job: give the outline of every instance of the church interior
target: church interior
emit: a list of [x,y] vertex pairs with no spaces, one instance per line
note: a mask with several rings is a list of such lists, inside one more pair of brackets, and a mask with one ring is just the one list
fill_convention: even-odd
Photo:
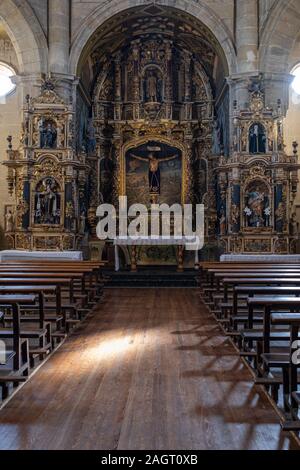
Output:
[[[300,450],[300,193],[298,147],[300,140],[300,0],[0,0],[0,450],[96,450],[109,451],[182,450]],[[180,218],[176,220],[176,209],[201,208],[201,244],[189,250],[186,237],[176,238]],[[171,208],[165,228],[171,236],[150,238],[153,221],[152,207]],[[111,210],[114,232],[101,233],[101,221]],[[125,217],[126,237],[121,212],[124,199],[129,210]],[[128,237],[127,226],[138,228],[139,237]],[[193,211],[192,226],[198,225]],[[164,225],[158,215],[158,227]]]

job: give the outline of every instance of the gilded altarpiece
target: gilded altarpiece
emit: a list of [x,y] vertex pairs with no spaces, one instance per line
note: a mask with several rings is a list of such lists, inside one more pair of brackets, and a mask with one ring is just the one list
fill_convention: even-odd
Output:
[[[98,179],[100,183],[100,200],[118,205],[118,196],[127,196],[129,205],[133,202],[149,205],[154,202],[161,203],[165,202],[171,205],[175,203],[202,202],[206,205],[206,237],[215,237],[213,226],[209,221],[215,216],[215,201],[213,193],[214,187],[210,182],[213,170],[211,158],[213,118],[214,112],[213,95],[209,79],[200,61],[188,51],[169,40],[154,34],[133,40],[112,57],[104,57],[96,52],[93,56],[95,63],[100,70],[93,93],[93,123],[95,130],[97,154],[100,158]],[[170,248],[157,247],[155,257],[140,250],[139,261],[148,263],[161,260],[165,263],[174,262],[174,253],[170,253]],[[90,208],[91,214],[95,214],[96,206]]]
[[23,126],[21,140],[18,150],[14,150],[12,139],[8,137],[7,159],[4,163],[8,169],[8,186],[10,194],[15,197],[15,206],[10,212],[11,219],[6,228],[6,238],[10,248],[30,250],[66,250],[79,248],[87,230],[87,209],[83,206],[82,201],[85,197],[86,178],[89,173],[89,168],[85,161],[85,155],[74,153],[74,114],[72,105],[64,102],[57,93],[55,81],[51,77],[47,77],[42,82],[40,95],[33,98],[27,95],[23,113]]
[[217,179],[217,228],[219,243],[223,252],[232,253],[289,253],[295,251],[298,237],[298,231],[295,227],[294,201],[296,195],[298,179],[297,173],[298,167],[297,143],[293,143],[294,153],[290,156],[284,152],[281,103],[279,99],[277,109],[271,109],[265,106],[264,88],[262,75],[249,81],[249,109],[239,109],[234,102],[233,133],[233,145],[231,155],[227,157],[221,156],[216,167],[215,172]]

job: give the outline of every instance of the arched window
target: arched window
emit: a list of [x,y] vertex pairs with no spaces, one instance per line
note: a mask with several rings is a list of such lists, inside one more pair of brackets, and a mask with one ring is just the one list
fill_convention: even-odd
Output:
[[300,95],[300,64],[298,64],[292,69],[291,74],[295,76],[295,77],[292,83],[292,88],[296,94]]
[[2,98],[8,95],[14,91],[16,87],[16,85],[12,82],[11,77],[15,76],[15,71],[9,66],[6,64],[2,62],[0,62],[0,98]]

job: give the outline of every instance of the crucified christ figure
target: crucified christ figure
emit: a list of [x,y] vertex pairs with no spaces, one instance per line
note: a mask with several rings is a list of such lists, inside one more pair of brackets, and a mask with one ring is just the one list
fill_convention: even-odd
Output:
[[148,175],[149,181],[149,187],[150,193],[155,194],[160,194],[160,172],[159,163],[162,162],[169,161],[174,159],[178,156],[177,154],[170,157],[162,158],[156,158],[152,152],[150,152],[147,157],[143,157],[137,156],[131,153],[130,155],[131,157],[141,161],[145,161],[149,163],[149,171]]

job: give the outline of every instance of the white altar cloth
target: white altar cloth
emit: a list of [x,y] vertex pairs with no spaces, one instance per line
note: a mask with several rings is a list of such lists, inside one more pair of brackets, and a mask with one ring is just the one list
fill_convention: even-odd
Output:
[[2,250],[0,253],[0,262],[11,260],[26,260],[43,259],[47,260],[51,259],[66,260],[83,260],[83,256],[81,251],[33,251],[11,250]]
[[300,255],[298,254],[293,255],[277,254],[225,254],[220,256],[220,262],[245,262],[249,261],[266,262],[270,261],[273,262],[289,262],[300,263]]
[[[117,237],[114,239],[115,255],[115,271],[119,271],[120,267],[119,254],[118,246],[177,246],[181,246],[192,245],[197,243],[197,239],[195,236],[185,237],[168,237],[161,236],[157,237],[139,237],[135,239],[130,237]],[[195,248],[195,266],[198,266],[199,260],[198,250]]]

